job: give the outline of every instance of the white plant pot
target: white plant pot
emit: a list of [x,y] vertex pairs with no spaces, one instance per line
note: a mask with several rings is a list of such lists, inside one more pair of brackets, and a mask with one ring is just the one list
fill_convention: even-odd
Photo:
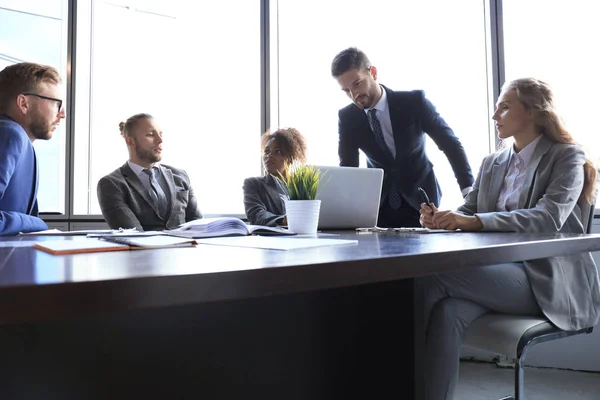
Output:
[[313,234],[317,232],[321,200],[285,200],[286,214],[288,227],[290,231],[300,234]]

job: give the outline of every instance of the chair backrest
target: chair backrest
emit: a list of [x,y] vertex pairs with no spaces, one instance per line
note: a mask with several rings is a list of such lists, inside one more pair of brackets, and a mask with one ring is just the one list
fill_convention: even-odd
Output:
[[592,229],[594,216],[595,212],[595,199],[592,204],[588,204],[582,197],[578,202],[580,207],[581,213],[581,220],[584,225],[585,233],[591,233]]

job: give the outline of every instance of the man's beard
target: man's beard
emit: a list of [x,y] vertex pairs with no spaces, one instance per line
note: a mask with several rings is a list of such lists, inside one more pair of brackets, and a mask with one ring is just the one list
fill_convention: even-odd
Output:
[[355,103],[359,108],[364,109],[368,109],[372,108],[375,104],[373,104],[373,98],[375,98],[368,93],[361,98],[360,97],[361,103],[362,104],[357,104]]
[[30,124],[29,129],[34,138],[38,139],[47,140],[51,138],[53,133],[52,129],[52,125],[50,125],[40,116],[36,116]]
[[148,163],[154,163],[159,162],[162,158],[160,154],[156,154],[151,151],[153,150],[148,150],[142,149],[136,142],[136,147],[135,147],[137,155],[140,160],[145,162]]

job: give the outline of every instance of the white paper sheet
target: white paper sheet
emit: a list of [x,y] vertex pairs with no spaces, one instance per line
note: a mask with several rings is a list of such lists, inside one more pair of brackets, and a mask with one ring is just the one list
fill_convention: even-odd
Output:
[[32,240],[28,241],[1,241],[0,244],[0,248],[5,247],[29,247],[33,246],[36,242]]
[[370,228],[356,228],[357,233],[421,233],[425,234],[434,233],[448,233],[461,232],[461,230],[432,229],[428,228],[420,227],[409,227],[391,228],[387,228],[374,227]]
[[256,248],[278,250],[292,250],[305,248],[340,245],[354,245],[359,242],[355,240],[329,239],[317,238],[309,238],[261,236],[243,236],[241,237],[230,237],[203,239],[196,240],[198,244],[206,244],[228,246]]

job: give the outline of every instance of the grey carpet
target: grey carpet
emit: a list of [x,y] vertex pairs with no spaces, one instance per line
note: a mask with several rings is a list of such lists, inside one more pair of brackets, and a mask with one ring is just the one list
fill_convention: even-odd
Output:
[[[596,373],[527,367],[525,371],[525,390],[526,400],[600,400],[600,373]],[[514,369],[497,368],[494,364],[462,361],[460,367],[460,375],[455,400],[496,400],[513,393],[513,385]]]

